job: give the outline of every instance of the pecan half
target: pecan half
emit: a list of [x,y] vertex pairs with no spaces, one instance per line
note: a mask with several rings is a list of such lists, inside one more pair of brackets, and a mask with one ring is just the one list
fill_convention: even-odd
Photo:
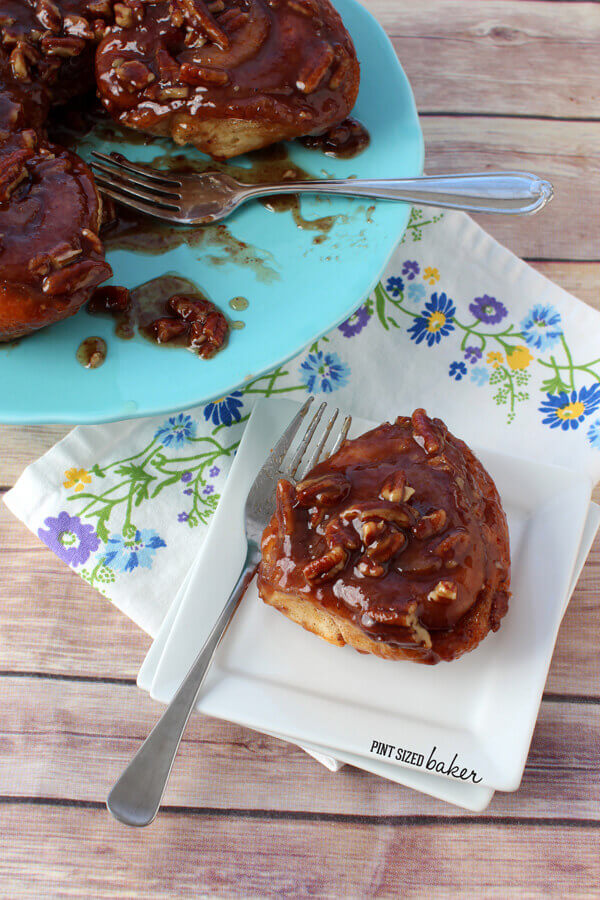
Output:
[[349,494],[351,486],[347,479],[340,473],[332,473],[321,476],[305,479],[297,484],[296,488],[298,500],[301,506],[309,507],[315,504],[319,506],[332,506],[342,501]]
[[115,67],[115,76],[121,85],[130,92],[138,91],[150,84],[155,80],[155,76],[148,67],[138,60],[128,60]]
[[131,9],[123,3],[118,2],[114,4],[114,17],[116,25],[122,28],[128,28],[132,27],[134,20],[134,15],[132,9]]
[[361,545],[360,539],[355,529],[351,526],[342,522],[341,518],[337,517],[330,520],[327,524],[324,531],[325,540],[330,548],[339,545],[348,550],[359,550]]
[[440,434],[440,429],[434,425],[432,421],[427,415],[424,409],[416,409],[412,415],[413,437],[415,441],[425,452],[429,456],[439,454],[443,448],[445,441],[444,435]]
[[331,580],[345,567],[348,557],[346,551],[340,546],[335,546],[322,556],[312,561],[303,567],[303,571],[306,578],[310,583],[316,584]]
[[279,529],[279,533],[282,543],[286,537],[290,537],[293,531],[295,518],[294,512],[295,498],[295,489],[293,485],[285,479],[280,479],[277,485],[276,492],[276,513]]
[[85,47],[85,40],[82,38],[69,36],[65,37],[49,35],[45,35],[41,41],[41,45],[43,52],[50,56],[54,56],[64,58],[69,58],[79,55]]
[[417,539],[427,539],[440,533],[445,529],[447,521],[447,516],[444,509],[438,509],[422,517],[413,527],[413,533]]
[[98,284],[111,276],[112,271],[109,265],[104,262],[89,260],[77,262],[53,272],[45,277],[42,283],[42,289],[44,293],[53,296],[73,293],[83,288]]
[[367,554],[370,559],[383,563],[389,561],[406,547],[407,542],[407,538],[404,533],[397,531],[390,531],[386,536],[373,542],[367,549]]
[[422,624],[415,611],[407,616],[406,621],[406,625],[411,628],[416,643],[420,644],[430,650],[432,646],[432,642],[430,633]]
[[346,509],[342,514],[342,518],[347,521],[351,521],[357,517],[362,521],[367,521],[371,519],[383,519],[384,521],[391,522],[401,527],[410,527],[417,521],[417,512],[404,504],[398,504],[387,506],[373,502],[366,501],[354,504]]
[[296,83],[296,88],[306,94],[310,94],[317,90],[331,66],[335,58],[333,47],[330,44],[322,42],[314,53],[314,55],[300,71]]
[[228,37],[219,25],[202,0],[171,0],[171,8],[178,13],[191,29],[207,37],[223,50],[229,49],[230,43]]
[[438,543],[433,552],[436,556],[446,560],[463,554],[466,550],[469,544],[469,537],[468,533],[462,530],[455,530],[448,535]]
[[368,556],[364,556],[358,561],[357,566],[358,571],[364,576],[368,577],[377,578],[383,577],[385,575],[386,571],[385,567],[378,562]]
[[28,175],[26,164],[33,154],[31,150],[27,149],[21,149],[10,152],[0,160],[0,199],[4,200],[8,200],[15,189]]
[[62,15],[60,10],[56,4],[50,0],[38,0],[36,7],[36,16],[42,25],[48,30],[56,34],[60,32],[62,25]]
[[224,85],[229,82],[229,74],[223,69],[214,68],[185,62],[181,66],[179,74],[180,80],[191,85],[201,85],[205,84]]

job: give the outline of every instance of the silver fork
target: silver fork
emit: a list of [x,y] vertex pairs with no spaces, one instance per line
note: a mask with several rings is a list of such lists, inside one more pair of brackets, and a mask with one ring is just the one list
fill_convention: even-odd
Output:
[[[245,526],[248,549],[244,567],[207,640],[170,704],[110,792],[107,801],[108,809],[116,819],[130,826],[148,826],[156,816],[185,727],[198,698],[204,680],[218,646],[256,569],[261,557],[260,542],[262,533],[273,512],[274,495],[278,479],[283,476],[296,483],[299,470],[306,474],[321,458],[329,441],[335,441],[328,454],[335,453],[349,432],[351,417],[347,416],[338,430],[333,430],[340,411],[335,408],[319,440],[315,441],[315,434],[327,405],[322,403],[311,420],[291,460],[284,465],[295,437],[313,399],[309,397],[279,440],[253,482],[245,503]],[[316,443],[307,463],[302,465],[305,455]]]
[[432,205],[474,212],[524,215],[539,211],[553,198],[552,184],[532,174],[522,172],[472,173],[400,179],[339,179],[286,181],[270,184],[244,184],[226,172],[184,173],[171,174],[161,170],[131,162],[117,152],[107,155],[94,151],[92,165],[98,186],[105,195],[130,208],[172,223],[193,225],[206,224],[222,219],[250,199],[281,194],[323,193],[386,200],[399,200],[422,205]]

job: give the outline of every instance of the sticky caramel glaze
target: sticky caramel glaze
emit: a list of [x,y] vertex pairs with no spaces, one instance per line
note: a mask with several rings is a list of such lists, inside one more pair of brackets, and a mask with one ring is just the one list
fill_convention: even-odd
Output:
[[113,15],[113,0],[2,0],[0,19],[0,43],[8,61],[12,78],[23,85],[42,84],[47,88],[53,103],[63,103],[75,96],[84,92],[94,85],[94,73],[93,56],[95,48]]
[[[510,574],[509,539],[505,516],[493,480],[467,446],[451,434],[439,419],[430,420],[422,410],[416,410],[412,417],[399,417],[394,425],[386,423],[355,440],[345,442],[335,455],[316,466],[296,489],[287,482],[279,482],[276,512],[263,534],[263,559],[259,571],[259,591],[267,603],[279,594],[304,598],[339,620],[351,623],[375,643],[370,651],[393,658],[408,658],[427,663],[453,659],[476,646],[489,630],[497,630],[507,609]],[[386,562],[370,561],[382,570],[370,575],[359,571],[370,550],[360,511],[369,508],[381,511],[368,520],[380,532],[370,546],[375,558],[389,534],[405,536],[392,538],[399,547]],[[335,546],[343,546],[343,568],[309,580],[306,568],[324,557]],[[386,653],[383,646],[408,652]],[[390,495],[394,483],[399,491]]]
[[126,0],[135,19],[131,27],[109,29],[96,54],[96,76],[101,99],[114,118],[130,127],[161,135],[171,135],[177,144],[192,143],[215,158],[226,158],[284,139],[322,132],[344,119],[353,107],[358,92],[359,68],[353,44],[340,18],[328,0],[224,0],[213,14],[207,9],[220,4],[205,4],[200,0],[178,0],[133,6],[134,0]]
[[0,149],[0,341],[10,340],[72,315],[90,298],[93,288],[113,274],[104,258],[104,252],[98,236],[101,213],[100,199],[88,166],[75,155],[55,145],[41,144],[32,148],[16,147],[9,139]]

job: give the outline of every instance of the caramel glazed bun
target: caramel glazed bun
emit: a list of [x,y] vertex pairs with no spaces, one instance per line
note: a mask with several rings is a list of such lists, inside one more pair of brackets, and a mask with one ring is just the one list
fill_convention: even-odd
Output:
[[328,0],[178,0],[144,3],[139,0],[123,0],[116,20],[121,27],[110,27],[96,53],[96,77],[101,99],[112,116],[122,124],[158,135],[170,135],[177,144],[190,143],[215,158],[228,158],[280,140],[321,133],[342,121],[355,104],[359,83],[359,67],[353,44],[340,18]]
[[0,342],[11,340],[72,315],[89,299],[95,287],[112,275],[99,236],[102,211],[101,201],[88,165],[68,150],[46,142],[45,123],[50,104],[63,101],[88,88],[93,79],[92,50],[113,11],[109,0],[36,0],[3,0],[0,21]]
[[335,455],[316,466],[298,486],[282,479],[277,486],[276,511],[264,533],[257,585],[262,599],[305,628],[337,646],[349,645],[387,659],[405,659],[427,664],[453,660],[476,647],[490,630],[497,631],[508,607],[510,576],[509,536],[505,514],[492,479],[465,443],[453,436],[440,419],[430,419],[421,408],[410,417],[399,417],[394,424],[385,423],[355,440],[346,441]]

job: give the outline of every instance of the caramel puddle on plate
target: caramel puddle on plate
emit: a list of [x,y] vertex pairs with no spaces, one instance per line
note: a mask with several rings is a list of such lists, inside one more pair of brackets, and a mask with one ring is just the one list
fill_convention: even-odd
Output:
[[84,367],[90,369],[95,369],[103,365],[107,355],[107,346],[105,341],[99,337],[93,336],[85,339],[79,346],[76,352],[76,360]]

